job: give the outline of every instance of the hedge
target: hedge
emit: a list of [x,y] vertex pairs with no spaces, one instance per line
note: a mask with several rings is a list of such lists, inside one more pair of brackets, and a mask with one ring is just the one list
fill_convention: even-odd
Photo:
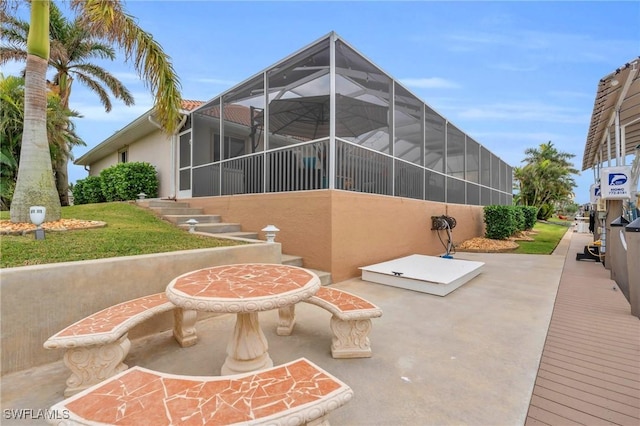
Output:
[[107,201],[124,201],[137,199],[139,193],[145,193],[148,198],[156,198],[158,195],[158,182],[157,171],[151,164],[143,162],[131,162],[129,163],[120,163],[103,170],[100,174],[102,180],[101,185],[103,195]]
[[517,230],[516,214],[516,210],[515,206],[499,205],[490,205],[484,207],[484,220],[486,227],[485,238],[503,240],[508,238],[514,234]]
[[84,204],[105,202],[105,198],[102,192],[101,183],[102,181],[100,176],[90,176],[88,177],[77,181],[74,186],[72,191],[74,199],[74,204]]

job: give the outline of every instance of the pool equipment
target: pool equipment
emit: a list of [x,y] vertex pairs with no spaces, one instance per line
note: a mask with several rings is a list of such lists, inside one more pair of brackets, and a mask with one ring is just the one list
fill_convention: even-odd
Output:
[[[442,215],[440,216],[431,216],[432,224],[431,230],[435,230],[438,231],[438,236],[442,244],[445,249],[445,254],[441,256],[442,258],[453,259],[452,253],[454,252],[454,247],[452,237],[452,229],[457,225],[456,219],[450,216]],[[443,241],[440,231],[445,230],[447,234],[447,242]]]

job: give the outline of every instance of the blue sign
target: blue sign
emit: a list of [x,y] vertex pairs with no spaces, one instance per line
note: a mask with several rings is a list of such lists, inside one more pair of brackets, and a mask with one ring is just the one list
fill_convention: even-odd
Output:
[[614,173],[609,175],[609,185],[611,186],[615,186],[624,185],[627,181],[627,177],[625,174],[621,173]]
[[629,199],[631,191],[629,178],[631,171],[630,166],[615,166],[617,167],[602,168],[600,178],[602,192],[601,193],[601,199]]

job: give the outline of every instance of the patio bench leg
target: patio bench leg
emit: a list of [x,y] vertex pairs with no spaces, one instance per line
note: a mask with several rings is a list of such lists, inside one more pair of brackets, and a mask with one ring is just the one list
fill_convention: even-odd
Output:
[[331,319],[330,325],[333,335],[331,349],[333,358],[360,358],[371,357],[372,353],[370,343],[368,336],[372,328],[372,324],[370,319],[351,320],[342,320],[334,315]]
[[289,306],[278,308],[279,318],[277,330],[277,335],[283,336],[287,336],[291,335],[293,328],[295,324],[295,305],[289,305]]
[[72,372],[71,376],[66,380],[67,387],[64,392],[64,396],[68,397],[119,373],[129,368],[123,361],[128,353],[131,345],[126,332],[123,336],[114,342],[102,345],[95,345],[86,347],[68,348],[64,356],[64,363]]
[[174,323],[173,336],[182,347],[189,347],[195,345],[198,339],[195,326],[197,318],[197,311],[193,310],[187,310],[180,308],[176,308],[174,311]]

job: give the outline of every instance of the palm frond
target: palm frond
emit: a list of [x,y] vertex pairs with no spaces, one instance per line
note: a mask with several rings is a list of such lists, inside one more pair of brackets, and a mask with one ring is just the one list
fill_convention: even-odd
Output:
[[141,29],[137,24],[132,16],[125,13],[120,2],[105,0],[72,0],[72,8],[84,11],[85,23],[92,31],[116,43],[123,49],[128,60],[132,61],[136,69],[150,89],[154,96],[154,111],[163,128],[168,134],[175,131],[180,118],[181,99],[180,90],[180,83],[168,56],[150,34]]

